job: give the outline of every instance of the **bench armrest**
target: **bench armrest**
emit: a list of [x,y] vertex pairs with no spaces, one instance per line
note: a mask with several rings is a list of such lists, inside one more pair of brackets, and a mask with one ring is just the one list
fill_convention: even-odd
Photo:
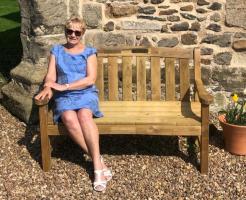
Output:
[[49,99],[46,97],[45,99],[41,100],[34,99],[36,105],[41,106],[47,105],[49,103]]
[[212,96],[206,91],[204,86],[202,80],[198,79],[195,80],[195,85],[199,99],[202,104],[208,105],[212,103],[213,101],[213,96]]

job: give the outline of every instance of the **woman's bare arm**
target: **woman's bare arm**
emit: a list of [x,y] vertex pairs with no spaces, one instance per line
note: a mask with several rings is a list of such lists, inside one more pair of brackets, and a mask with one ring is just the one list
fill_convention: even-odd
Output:
[[56,79],[56,64],[55,57],[52,53],[50,56],[49,62],[48,69],[45,79],[44,87],[42,91],[40,92],[39,93],[39,94],[35,96],[35,99],[39,100],[43,100],[46,97],[48,97],[49,100],[52,96],[52,92],[51,87],[46,84],[51,84],[55,83]]

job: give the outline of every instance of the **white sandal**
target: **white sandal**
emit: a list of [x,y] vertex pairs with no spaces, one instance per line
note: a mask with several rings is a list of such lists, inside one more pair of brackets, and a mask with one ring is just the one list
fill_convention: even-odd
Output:
[[101,177],[104,176],[104,171],[102,170],[95,170],[94,173],[95,177],[95,180],[98,180],[93,182],[93,189],[98,192],[101,192],[106,190],[107,180],[102,180]]
[[[102,170],[104,175],[106,179],[106,181],[110,181],[112,178],[112,172],[109,168],[105,168],[103,169]],[[101,163],[104,163],[103,157],[101,155],[100,157]]]

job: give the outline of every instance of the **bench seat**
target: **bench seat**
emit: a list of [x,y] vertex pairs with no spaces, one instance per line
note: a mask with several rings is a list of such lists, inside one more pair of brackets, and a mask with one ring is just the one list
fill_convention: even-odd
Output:
[[[161,135],[201,135],[201,104],[197,102],[163,101],[101,101],[100,104],[100,108],[104,115],[104,117],[100,118],[96,118],[95,121],[98,126],[100,134],[130,134]],[[59,124],[60,128],[53,123],[52,112],[49,112],[48,124],[49,134],[52,135],[58,133],[58,129],[64,129],[63,125]]]

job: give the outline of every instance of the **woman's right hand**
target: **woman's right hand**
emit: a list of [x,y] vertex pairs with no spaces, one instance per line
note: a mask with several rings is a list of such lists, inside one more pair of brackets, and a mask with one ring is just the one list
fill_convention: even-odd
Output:
[[39,93],[39,94],[35,96],[35,99],[38,100],[42,100],[46,98],[47,96],[48,99],[52,99],[51,98],[53,94],[52,89],[50,87],[46,87],[40,92]]

